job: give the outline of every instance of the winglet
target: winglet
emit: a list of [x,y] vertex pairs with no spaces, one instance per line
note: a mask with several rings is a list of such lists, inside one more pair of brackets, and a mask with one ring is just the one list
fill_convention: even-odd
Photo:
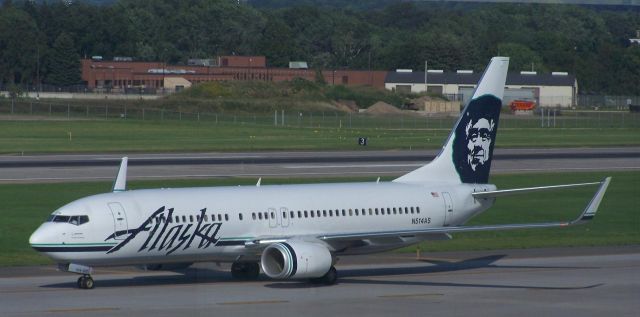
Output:
[[128,157],[123,157],[121,163],[117,176],[117,177],[114,183],[112,191],[115,192],[125,191],[126,189],[126,181],[127,171]]
[[259,178],[256,184],[256,187],[260,187],[261,185],[261,178]]
[[606,191],[609,184],[611,180],[611,177],[607,177],[602,181],[598,190],[579,218],[571,222],[571,224],[578,224],[583,223],[590,220],[594,218],[597,211]]

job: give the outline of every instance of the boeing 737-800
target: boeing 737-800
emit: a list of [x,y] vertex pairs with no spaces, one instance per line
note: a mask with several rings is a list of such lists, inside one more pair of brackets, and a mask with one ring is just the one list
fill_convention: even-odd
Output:
[[[91,275],[95,266],[139,265],[152,269],[191,265],[195,262],[230,262],[233,276],[239,278],[256,278],[262,270],[267,277],[277,279],[309,279],[315,283],[334,284],[338,276],[334,266],[338,256],[379,252],[398,248],[432,239],[450,239],[452,233],[472,231],[499,230],[568,226],[585,222],[594,217],[610,180],[592,183],[500,190],[488,182],[508,66],[508,57],[493,57],[475,89],[471,100],[465,107],[440,153],[432,162],[389,182],[286,185],[256,186],[126,190],[127,157],[123,158],[112,192],[91,196],[74,201],[56,210],[30,237],[30,246],[54,260],[61,270],[79,274],[78,287],[88,289],[95,287]],[[599,189],[577,220],[562,222],[465,226],[468,220],[491,206],[496,197],[538,191],[599,184]]]

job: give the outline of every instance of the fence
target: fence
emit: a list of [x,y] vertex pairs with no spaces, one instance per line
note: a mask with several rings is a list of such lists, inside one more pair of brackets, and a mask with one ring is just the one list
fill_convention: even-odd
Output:
[[[109,105],[83,105],[48,102],[39,102],[32,99],[8,99],[0,98],[0,115],[29,116],[36,118],[48,117],[60,119],[93,119],[116,120],[169,121],[200,121],[216,124],[261,125],[314,128],[387,129],[451,129],[458,116],[428,116],[415,113],[370,115],[361,113],[323,112],[276,111],[270,114],[226,113],[199,112]],[[500,128],[640,128],[640,113],[633,113],[626,111],[580,111],[542,108],[531,115],[515,115],[503,112],[500,122]]]

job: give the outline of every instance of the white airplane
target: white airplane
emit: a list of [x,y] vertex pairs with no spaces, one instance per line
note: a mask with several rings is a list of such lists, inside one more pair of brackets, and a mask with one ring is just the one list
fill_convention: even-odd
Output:
[[[508,57],[493,57],[481,78],[471,100],[465,108],[440,153],[432,162],[389,182],[286,185],[257,186],[126,190],[127,157],[123,158],[112,192],[91,196],[74,201],[55,211],[30,237],[29,244],[58,263],[61,270],[79,274],[78,287],[89,290],[95,286],[91,275],[95,266],[137,265],[150,269],[165,269],[188,266],[195,262],[230,262],[232,277],[248,279],[258,278],[260,267],[266,276],[276,279],[309,279],[314,283],[334,284],[337,279],[335,265],[338,256],[379,252],[398,248],[429,240],[451,239],[450,234],[460,232],[553,227],[564,227],[585,222],[593,218],[610,181],[610,177],[600,182],[516,189],[498,190],[488,180],[508,66]],[[599,188],[580,216],[573,221],[540,223],[464,226],[465,222],[490,207],[498,196],[599,184]]]

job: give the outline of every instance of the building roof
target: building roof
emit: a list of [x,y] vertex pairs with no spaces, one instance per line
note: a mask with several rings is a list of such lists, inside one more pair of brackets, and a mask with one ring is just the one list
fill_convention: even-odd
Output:
[[[507,85],[555,86],[574,86],[575,82],[575,76],[571,74],[563,75],[541,74],[529,75],[531,74],[522,74],[514,72],[509,72],[507,78]],[[476,85],[481,76],[481,73],[460,73],[446,72],[444,73],[428,73],[427,78],[428,84],[441,84]],[[385,83],[410,84],[424,84],[425,79],[424,72],[389,72],[385,79]]]

